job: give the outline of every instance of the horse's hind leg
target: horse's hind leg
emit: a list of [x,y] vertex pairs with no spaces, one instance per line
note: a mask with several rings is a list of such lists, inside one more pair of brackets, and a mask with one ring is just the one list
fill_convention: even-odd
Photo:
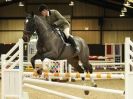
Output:
[[71,64],[74,68],[74,70],[80,73],[84,73],[84,69],[80,66],[79,67],[78,61],[79,63],[79,58],[77,57],[75,57],[70,59],[69,58],[68,63]]
[[88,58],[88,54],[83,53],[82,55],[80,52],[79,58],[81,62],[83,67],[88,74],[88,72],[92,73],[93,71],[92,65],[90,64]]
[[[82,56],[84,55],[80,55],[80,59],[84,68],[88,74],[88,72],[92,73],[93,71],[92,65],[89,63],[88,56],[86,55]],[[97,85],[92,77],[90,77],[91,82],[93,87],[97,87]]]
[[[68,64],[71,64],[74,69],[74,71],[76,71],[80,73],[84,73],[84,69],[80,66],[79,65],[78,63],[79,61],[78,57],[73,57],[75,58],[72,58],[68,60]],[[72,78],[73,81],[75,81],[75,78]]]
[[[72,60],[68,60],[68,64],[69,62],[74,68],[74,69],[80,73],[84,73],[84,68],[82,68],[79,64],[79,57],[75,57],[75,58],[70,59]],[[89,93],[89,91],[88,90],[84,90],[85,95],[88,95]],[[85,77],[82,77],[82,80],[85,81]],[[86,85],[86,82],[84,82],[84,85]]]

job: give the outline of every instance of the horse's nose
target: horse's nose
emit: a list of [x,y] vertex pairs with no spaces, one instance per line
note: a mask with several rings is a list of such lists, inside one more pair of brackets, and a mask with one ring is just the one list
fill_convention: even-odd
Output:
[[29,41],[29,37],[28,36],[24,36],[21,38],[25,41],[23,42],[28,42]]

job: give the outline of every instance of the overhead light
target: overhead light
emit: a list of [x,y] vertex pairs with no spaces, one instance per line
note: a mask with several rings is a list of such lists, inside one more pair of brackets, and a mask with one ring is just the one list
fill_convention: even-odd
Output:
[[72,0],[69,4],[69,6],[74,6],[74,2]]
[[123,4],[126,6],[130,6],[130,4],[127,0],[127,3]]
[[19,2],[19,6],[24,6],[23,2]]
[[129,8],[133,8],[127,0],[127,3],[123,5]]
[[122,12],[120,15],[120,17],[126,16],[124,15],[126,14]]
[[127,5],[126,7],[131,8],[133,8],[131,5]]
[[6,2],[13,1],[11,0],[6,0]]
[[127,12],[127,8],[125,7],[120,11],[123,12]]

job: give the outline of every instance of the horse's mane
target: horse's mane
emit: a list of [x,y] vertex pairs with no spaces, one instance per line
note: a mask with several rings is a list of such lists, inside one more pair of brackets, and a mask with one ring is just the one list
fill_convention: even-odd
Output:
[[[46,37],[53,36],[54,38],[55,34],[57,37],[57,33],[53,32],[51,31],[53,31],[51,27],[47,22],[46,18],[42,16],[34,15],[35,24],[38,24],[36,25],[38,29],[38,31],[36,32],[43,33],[44,34],[45,32]],[[58,36],[59,38],[59,35]]]
[[40,16],[36,15],[34,15],[34,17],[36,24],[41,24],[45,30],[47,30],[51,27],[50,26],[46,21],[45,17]]

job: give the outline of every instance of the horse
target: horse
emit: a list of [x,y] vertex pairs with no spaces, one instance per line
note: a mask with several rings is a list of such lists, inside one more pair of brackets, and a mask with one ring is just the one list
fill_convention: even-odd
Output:
[[[34,69],[35,69],[35,60],[38,59],[42,60],[42,61],[46,58],[48,58],[54,60],[61,60],[66,59],[69,65],[70,64],[71,64],[77,72],[81,73],[88,72],[86,73],[91,73],[93,72],[92,65],[90,64],[88,59],[89,55],[89,49],[86,43],[82,38],[75,36],[74,35],[74,39],[76,43],[80,50],[80,52],[79,53],[75,53],[74,48],[69,44],[67,44],[63,41],[58,32],[60,31],[55,31],[48,23],[45,18],[45,17],[40,16],[33,14],[28,14],[26,18],[26,20],[24,24],[24,28],[22,40],[23,38],[24,42],[28,42],[30,41],[30,37],[32,36],[34,32],[36,32],[38,37],[37,44],[36,46],[37,50],[36,54],[31,58],[31,63]],[[40,72],[38,69],[37,73],[40,74],[42,73],[42,68]],[[79,60],[82,64],[82,66],[79,65]]]

